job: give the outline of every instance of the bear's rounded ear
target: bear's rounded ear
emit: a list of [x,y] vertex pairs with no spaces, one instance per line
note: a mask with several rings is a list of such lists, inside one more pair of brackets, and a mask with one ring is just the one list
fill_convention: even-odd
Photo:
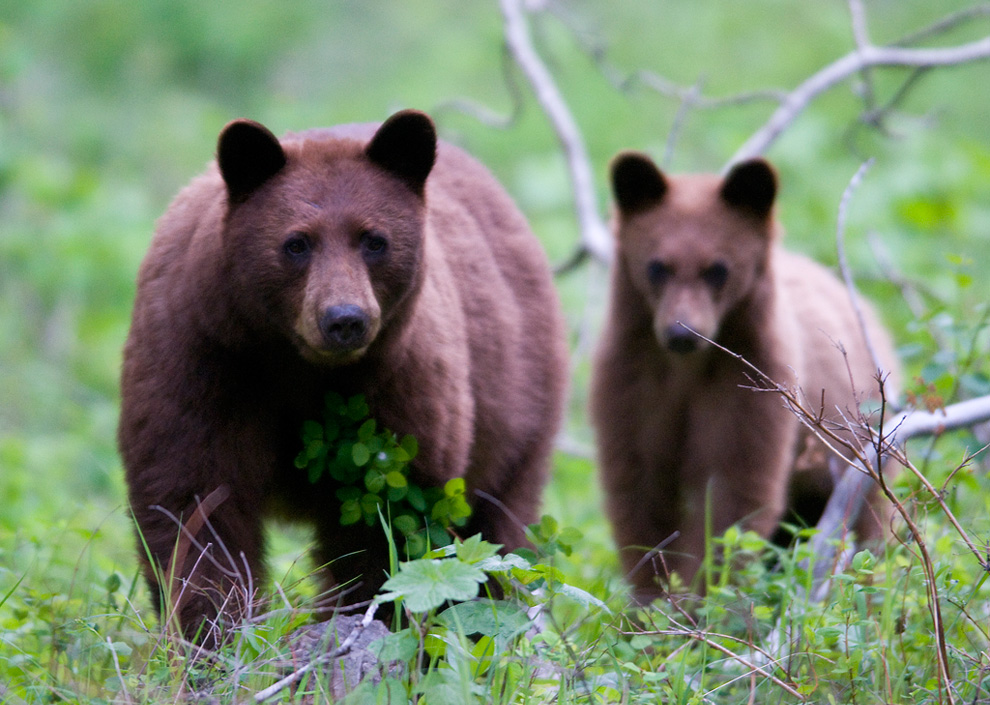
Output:
[[631,215],[660,202],[668,190],[667,180],[648,155],[637,152],[623,152],[613,159],[610,169],[610,176],[612,188],[620,212],[624,215]]
[[777,189],[777,178],[773,167],[762,158],[755,158],[734,165],[726,176],[721,188],[720,194],[723,200],[732,206],[748,211],[761,218],[768,216],[775,200]]
[[366,156],[373,162],[402,180],[418,195],[423,196],[426,180],[435,164],[437,143],[436,132],[431,118],[424,113],[413,110],[405,110],[394,114],[380,126],[365,149]]
[[286,156],[277,138],[265,126],[251,120],[241,119],[228,123],[221,132],[218,140],[217,157],[220,171],[226,184],[230,200],[235,203],[242,202],[256,189],[283,168],[286,163]]

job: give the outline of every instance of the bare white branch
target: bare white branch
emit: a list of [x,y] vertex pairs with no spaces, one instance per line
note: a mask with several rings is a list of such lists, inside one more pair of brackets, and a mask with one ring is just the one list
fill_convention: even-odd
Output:
[[361,621],[340,644],[339,646],[313,660],[274,684],[255,694],[253,698],[255,703],[261,703],[274,697],[283,690],[299,681],[305,675],[319,666],[330,662],[350,652],[361,633],[371,624],[378,607],[378,602],[372,602],[368,607]]
[[[818,525],[819,532],[812,538],[812,554],[820,558],[816,564],[814,592],[820,590],[829,570],[831,561],[829,557],[834,553],[833,540],[839,537],[843,529],[856,519],[864,504],[869,488],[877,481],[874,470],[883,459],[874,446],[867,459],[867,464],[856,462],[848,467],[831,495]],[[908,440],[918,437],[939,435],[948,431],[971,427],[990,420],[990,396],[983,396],[954,404],[934,412],[915,410],[906,410],[885,423],[885,427],[894,429],[881,440],[886,451],[883,456],[902,451]]]
[[914,49],[893,46],[879,47],[867,44],[863,45],[812,75],[790,93],[762,128],[749,138],[730,160],[730,165],[761,154],[772,145],[814,98],[856,73],[875,66],[927,68],[961,64],[990,58],[990,36],[979,40],[955,47]]
[[604,262],[611,261],[613,254],[610,233],[598,210],[592,167],[580,130],[552,76],[534,48],[530,35],[522,0],[501,0],[505,38],[509,50],[533,89],[536,99],[553,126],[567,160],[575,201],[575,207],[581,233],[581,246],[596,258]]
[[883,366],[872,340],[870,329],[866,321],[858,291],[856,286],[846,257],[845,246],[845,231],[849,205],[853,194],[862,181],[873,162],[872,158],[862,164],[852,178],[846,188],[840,201],[837,218],[836,241],[839,267],[855,314],[868,351],[875,370],[882,372]]
[[891,424],[895,429],[889,438],[891,443],[902,446],[907,440],[915,437],[940,434],[948,431],[971,427],[976,424],[990,420],[990,396],[983,396],[954,404],[934,412],[906,411],[894,418]]

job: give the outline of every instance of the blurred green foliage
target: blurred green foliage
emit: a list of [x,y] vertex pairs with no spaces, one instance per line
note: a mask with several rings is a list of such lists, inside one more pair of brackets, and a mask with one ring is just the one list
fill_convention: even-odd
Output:
[[[118,372],[138,267],[155,224],[173,194],[210,159],[220,127],[239,115],[261,120],[277,132],[350,121],[380,120],[399,107],[416,107],[434,114],[443,137],[466,147],[492,168],[521,205],[554,262],[565,260],[578,238],[565,164],[555,136],[518,71],[506,65],[498,3],[445,0],[286,3],[168,0],[59,2],[0,0],[0,633],[48,635],[38,624],[104,609],[109,576],[122,575],[129,586],[136,567],[115,440]],[[984,89],[990,67],[984,62],[926,73],[879,131],[858,122],[863,80],[845,82],[812,104],[768,153],[783,177],[780,210],[790,246],[833,264],[836,211],[843,188],[865,157],[878,159],[852,203],[847,239],[855,271],[902,343],[907,366],[945,396],[987,392],[987,266],[990,256],[990,94]],[[536,19],[533,35],[587,139],[603,214],[608,208],[606,165],[617,150],[638,147],[662,159],[671,128],[678,124],[672,170],[717,170],[768,117],[773,105],[760,101],[678,116],[678,103],[633,80],[617,89],[595,63],[599,55],[625,78],[646,69],[717,98],[763,88],[789,89],[854,47],[846,3],[752,0],[747,3],[573,0]],[[573,567],[587,585],[613,579],[618,566],[598,504],[591,463],[561,453],[547,498],[551,514],[584,532],[586,561]],[[605,270],[590,263],[558,280],[572,329],[575,383],[567,436],[586,449],[591,441],[583,413],[588,347],[595,340],[606,284]],[[890,42],[968,4],[960,1],[869,0],[866,6],[874,41]],[[882,241],[894,267],[920,290],[925,311],[914,314],[877,266],[865,243],[870,230]],[[469,99],[516,118],[506,130],[487,126],[451,107],[451,99]],[[961,43],[989,33],[985,17],[925,42],[930,45]],[[874,88],[882,105],[910,74],[903,70],[876,70]],[[275,540],[276,563],[289,569],[301,546]],[[21,640],[0,638],[0,658],[9,660]]]

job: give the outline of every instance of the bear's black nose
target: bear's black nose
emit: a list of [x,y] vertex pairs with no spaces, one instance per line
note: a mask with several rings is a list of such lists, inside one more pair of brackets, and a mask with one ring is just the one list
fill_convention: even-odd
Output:
[[345,304],[331,307],[325,311],[320,321],[320,329],[324,338],[329,345],[340,350],[352,350],[364,347],[369,327],[369,319],[366,313],[358,306],[353,304]]
[[680,323],[676,323],[668,327],[665,333],[667,347],[673,352],[683,354],[692,352],[698,348],[699,338],[689,329]]

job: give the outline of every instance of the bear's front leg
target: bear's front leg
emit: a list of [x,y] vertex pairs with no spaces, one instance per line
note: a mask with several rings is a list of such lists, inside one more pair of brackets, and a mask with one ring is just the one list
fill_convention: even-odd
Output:
[[635,599],[643,605],[663,595],[671,573],[676,566],[676,558],[672,553],[680,542],[677,533],[682,515],[678,509],[678,486],[668,464],[627,451],[609,453],[603,460],[603,481],[606,491],[606,508],[613,525],[614,541],[620,552],[621,565],[626,578],[632,585]]
[[681,537],[673,547],[680,557],[677,566],[686,581],[692,581],[704,558],[709,539],[720,536],[732,525],[739,523],[744,530],[752,530],[766,538],[772,535],[783,513],[799,423],[780,403],[776,396],[744,390],[735,390],[735,394],[722,396],[720,414],[711,409],[697,411],[696,419],[706,420],[693,426],[682,472],[685,483],[683,509],[685,518]]
[[157,593],[159,613],[163,624],[177,626],[184,637],[211,648],[222,642],[224,628],[236,622],[248,612],[258,586],[264,579],[262,556],[261,508],[252,498],[231,492],[230,487],[225,484],[188,503],[181,509],[160,504],[135,505],[133,509],[139,531],[139,547],[145,557],[144,566],[146,579],[153,593]]

